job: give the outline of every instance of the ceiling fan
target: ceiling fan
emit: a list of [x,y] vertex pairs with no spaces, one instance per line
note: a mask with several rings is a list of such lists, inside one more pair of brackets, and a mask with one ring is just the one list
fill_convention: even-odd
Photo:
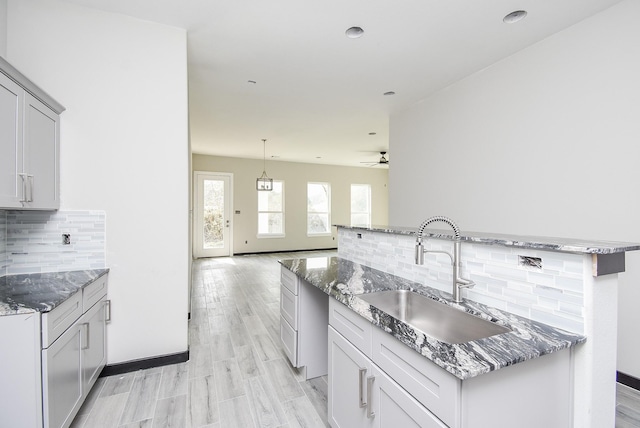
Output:
[[359,163],[369,164],[369,166],[384,165],[388,165],[389,163],[388,159],[384,156],[388,153],[385,151],[381,151],[379,152],[381,156],[379,160],[376,162],[361,162]]

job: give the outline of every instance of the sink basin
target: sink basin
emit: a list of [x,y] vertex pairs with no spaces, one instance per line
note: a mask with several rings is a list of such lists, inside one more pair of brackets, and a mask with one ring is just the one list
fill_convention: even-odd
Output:
[[455,344],[464,343],[512,331],[507,328],[439,302],[411,291],[405,290],[391,290],[359,295],[357,297],[378,309],[416,328],[429,336],[446,343]]

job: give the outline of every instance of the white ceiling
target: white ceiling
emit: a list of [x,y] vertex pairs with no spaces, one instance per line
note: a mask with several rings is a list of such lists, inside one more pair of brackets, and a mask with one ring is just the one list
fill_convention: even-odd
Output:
[[[267,157],[276,156],[279,160],[359,166],[364,161],[377,161],[380,151],[389,149],[389,115],[404,109],[444,87],[616,3],[621,0],[195,0],[65,0],[72,3],[187,29],[188,38],[189,94],[192,150],[196,153],[249,158],[263,158],[262,138],[267,139]],[[516,24],[504,24],[501,19],[508,13],[518,9],[528,10],[528,16]],[[344,31],[351,26],[361,26],[365,32],[360,39],[348,39]],[[383,96],[386,91],[394,91],[397,95]],[[392,147],[387,158],[393,163]]]

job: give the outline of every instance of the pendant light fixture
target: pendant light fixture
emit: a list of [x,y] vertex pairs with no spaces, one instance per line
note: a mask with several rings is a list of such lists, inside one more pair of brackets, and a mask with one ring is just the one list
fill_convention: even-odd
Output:
[[266,139],[262,139],[263,143],[263,170],[262,174],[256,181],[256,187],[257,191],[273,191],[273,179],[269,178],[266,173]]

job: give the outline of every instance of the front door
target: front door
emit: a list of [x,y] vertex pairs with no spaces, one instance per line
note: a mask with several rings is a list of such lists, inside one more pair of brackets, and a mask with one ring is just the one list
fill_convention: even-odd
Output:
[[195,258],[231,256],[231,249],[232,229],[230,224],[231,218],[231,196],[232,174],[221,173],[195,172],[194,188],[195,192],[194,199],[195,222],[194,233],[194,254]]

